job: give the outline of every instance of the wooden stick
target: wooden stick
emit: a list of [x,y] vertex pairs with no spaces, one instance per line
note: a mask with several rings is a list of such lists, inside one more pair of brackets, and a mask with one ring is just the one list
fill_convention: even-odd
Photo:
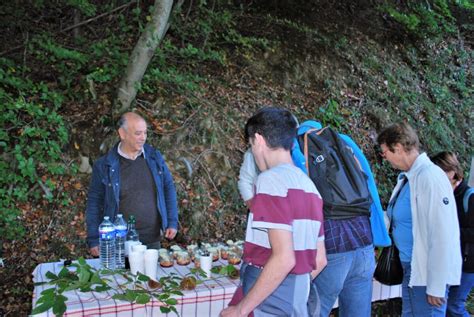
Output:
[[[59,32],[63,32],[76,28],[85,24],[87,24],[95,20],[99,19],[103,17],[111,14],[119,10],[127,7],[134,3],[136,3],[136,0],[134,0],[126,4],[120,6],[108,12],[99,15],[94,17],[87,20],[85,20],[72,26],[65,28],[59,31]],[[2,52],[0,52],[0,56],[2,56],[22,48],[26,45],[22,44],[15,47],[9,49]]]
[[66,28],[65,28],[59,31],[61,32],[65,32],[91,22],[101,18],[105,16],[109,15],[117,11],[127,7],[134,3],[136,3],[136,0],[133,0],[126,4],[120,6],[112,10],[99,15],[92,18],[88,19],[76,24]]

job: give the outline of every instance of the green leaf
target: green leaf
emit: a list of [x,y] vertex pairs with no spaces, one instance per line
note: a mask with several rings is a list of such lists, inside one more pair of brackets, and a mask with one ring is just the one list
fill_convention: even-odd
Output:
[[134,302],[135,301],[137,297],[137,293],[135,293],[135,292],[131,290],[127,290],[125,294],[126,298],[126,300],[130,302]]
[[127,298],[125,294],[114,294],[112,297],[113,299],[118,300],[127,301]]
[[114,273],[112,270],[108,269],[105,268],[105,269],[100,270],[100,273],[104,275],[113,275]]
[[56,282],[57,286],[57,293],[62,293],[66,287],[68,287],[71,283],[71,281],[61,279]]
[[219,270],[219,274],[223,275],[227,275],[227,269],[225,266],[223,267]]
[[90,279],[90,282],[93,284],[99,284],[103,283],[102,279],[100,277],[97,273],[93,273]]
[[61,278],[65,278],[70,277],[70,273],[68,269],[65,267],[63,267],[59,273],[58,276]]
[[99,292],[103,292],[111,289],[111,287],[107,285],[100,285],[102,286],[98,286],[94,288],[94,291]]
[[172,311],[178,316],[179,316],[178,312],[175,306],[171,306],[169,307],[171,311]]
[[56,275],[53,273],[49,271],[45,274],[45,278],[46,277],[49,279],[53,280],[58,278],[57,275]]
[[86,261],[83,257],[81,257],[78,259],[78,263],[82,266],[88,266],[87,262]]
[[160,309],[161,313],[167,313],[171,312],[171,308],[164,306],[160,306]]
[[[82,285],[82,283],[78,281],[74,282],[68,286],[67,285],[64,289],[64,292],[80,288]],[[82,289],[81,290],[82,292]]]
[[151,279],[148,276],[140,273],[139,274],[137,279],[140,281],[145,282],[147,282]]
[[80,287],[80,291],[83,292],[90,292],[92,289],[91,285],[88,283],[84,285],[83,283]]
[[168,305],[176,305],[177,303],[177,299],[173,298],[170,298],[164,302]]
[[48,295],[40,296],[38,299],[36,303],[36,305],[38,305],[44,303],[50,302],[52,306],[52,304],[54,301],[54,294],[46,294]]
[[90,277],[91,277],[91,272],[87,270],[81,270],[81,272],[79,274],[79,281],[84,282],[88,282]]
[[49,296],[47,295],[54,296],[55,294],[55,289],[53,288],[48,288],[50,289],[43,290],[41,293],[42,296]]
[[38,286],[50,283],[48,282],[37,282],[33,284],[35,285],[33,286]]
[[149,302],[150,300],[150,296],[147,294],[139,294],[136,299],[136,302],[139,304],[145,304]]
[[[196,271],[199,276],[205,278],[207,278],[207,276],[205,272],[200,268],[199,267]],[[212,268],[211,271],[211,272],[218,274],[217,273],[217,272],[212,271],[215,268]],[[218,270],[217,266],[215,270]]]
[[67,297],[63,296],[64,295],[60,295],[55,298],[55,301],[53,305],[53,313],[58,316],[58,315],[61,316],[65,313],[67,308],[65,302],[67,301]]
[[37,306],[32,310],[32,315],[39,314],[45,312],[50,309],[53,305],[53,304],[52,300],[50,303],[49,301]]
[[170,290],[170,293],[176,295],[181,296],[185,295],[180,291],[176,290],[172,290],[171,292]]

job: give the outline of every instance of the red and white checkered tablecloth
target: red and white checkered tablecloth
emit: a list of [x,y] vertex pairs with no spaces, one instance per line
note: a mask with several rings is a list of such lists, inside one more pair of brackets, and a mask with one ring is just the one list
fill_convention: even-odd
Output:
[[[67,307],[65,316],[117,316],[121,317],[136,316],[166,316],[160,312],[160,302],[156,300],[150,301],[147,305],[139,304],[132,304],[128,302],[113,299],[114,290],[104,292],[91,292],[69,291],[64,294],[68,299],[66,303]],[[186,317],[189,316],[218,316],[220,312],[225,308],[232,297],[239,283],[239,280],[232,280],[227,277],[215,274],[212,279],[206,280],[191,291],[183,291],[183,296],[175,296],[179,303],[175,306],[180,316]],[[48,280],[45,276],[48,270],[57,275],[62,268],[62,263],[58,262],[52,263],[44,263],[37,266],[33,272],[33,282],[40,282]],[[188,266],[181,266],[176,264],[170,268],[163,268],[159,266],[158,271],[158,278],[162,276],[167,276],[172,272],[182,277],[189,273],[189,269],[194,267],[192,263]],[[51,286],[48,285],[40,285],[35,287],[33,295],[33,308],[41,292]],[[95,267],[99,267],[99,262],[97,258],[93,260],[87,260],[88,264]],[[227,265],[227,261],[220,260],[213,263],[214,266],[221,265]],[[36,316],[54,316],[51,310]],[[120,282],[121,277],[115,276],[115,282]],[[176,316],[173,312],[169,316]]]
[[[65,316],[116,316],[120,317],[139,316],[166,316],[160,312],[160,302],[155,300],[145,305],[126,302],[112,299],[113,290],[106,292],[80,292],[76,290],[64,293],[68,298]],[[219,316],[220,311],[225,308],[231,299],[239,283],[239,280],[232,280],[224,276],[214,275],[215,279],[207,280],[197,286],[195,290],[189,291],[183,291],[183,296],[177,296],[178,303],[176,307],[179,315],[184,317],[193,316],[197,317],[212,316]],[[401,285],[389,286],[383,285],[374,280],[373,287],[372,302],[393,298],[401,297]],[[47,281],[45,274],[49,271],[57,275],[62,268],[62,262],[44,263],[37,266],[33,272],[33,282]],[[181,266],[175,264],[172,268],[163,268],[159,266],[158,277],[167,276],[172,272],[182,277],[189,273],[193,265]],[[45,285],[35,286],[33,294],[33,308],[40,293],[51,286]],[[99,267],[99,259],[86,260],[91,266]],[[213,263],[214,266],[228,264],[223,259]],[[55,316],[50,310],[37,316]],[[115,282],[121,277],[115,277]],[[169,316],[175,316],[172,312]],[[338,306],[337,301],[334,307]]]

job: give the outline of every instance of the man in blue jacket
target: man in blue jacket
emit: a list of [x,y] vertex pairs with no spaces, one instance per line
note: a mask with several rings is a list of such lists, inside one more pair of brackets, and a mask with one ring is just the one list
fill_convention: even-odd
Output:
[[[386,246],[391,244],[384,222],[383,212],[376,186],[369,164],[361,150],[353,140],[348,135],[338,134],[342,139],[352,150],[367,178],[367,185],[372,198],[372,204],[370,208],[370,216],[360,215],[344,219],[335,219],[325,218],[324,224],[325,236],[325,243],[327,255],[327,267],[314,279],[313,283],[316,287],[321,305],[321,316],[329,316],[337,299],[339,304],[339,316],[362,317],[371,317],[372,280],[375,264],[374,246]],[[294,164],[306,171],[306,160],[296,143],[296,149],[292,152]],[[321,129],[322,125],[315,121],[304,121],[298,129],[298,135],[302,135],[310,129]]]
[[147,125],[144,119],[136,113],[128,112],[120,118],[118,131],[120,138],[120,142],[104,156],[98,159],[94,165],[88,196],[86,215],[87,229],[87,240],[92,256],[99,256],[99,235],[98,228],[104,216],[109,216],[113,221],[118,213],[123,213],[126,220],[132,214],[136,219],[136,226],[141,241],[150,248],[159,248],[162,231],[166,239],[173,239],[177,232],[178,218],[176,192],[172,176],[160,152],[149,145],[145,144],[147,136]]

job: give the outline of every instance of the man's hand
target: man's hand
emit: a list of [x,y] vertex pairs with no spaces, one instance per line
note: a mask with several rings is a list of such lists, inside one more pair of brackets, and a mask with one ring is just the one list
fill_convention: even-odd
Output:
[[427,295],[427,300],[429,304],[435,306],[439,307],[443,305],[445,301],[446,300],[442,297],[437,297],[429,295]]
[[317,244],[316,266],[316,269],[311,272],[311,279],[312,279],[316,278],[319,274],[327,265],[327,260],[325,246],[324,241],[319,241]]
[[246,201],[245,200],[245,204],[248,209],[250,209],[252,201],[252,199],[250,199]]
[[231,316],[246,316],[262,303],[281,283],[290,272],[296,263],[295,254],[294,255],[292,232],[281,229],[268,229],[268,235],[272,253],[253,286],[236,307],[236,311],[230,310]]
[[240,313],[239,305],[235,306],[230,306],[225,309],[222,311],[221,312],[219,316],[222,317],[244,317],[246,316]]
[[91,248],[90,247],[89,251],[91,255],[95,257],[99,257],[99,246],[96,246]]
[[165,232],[165,238],[172,240],[176,236],[177,232],[177,230],[173,228],[167,228]]

